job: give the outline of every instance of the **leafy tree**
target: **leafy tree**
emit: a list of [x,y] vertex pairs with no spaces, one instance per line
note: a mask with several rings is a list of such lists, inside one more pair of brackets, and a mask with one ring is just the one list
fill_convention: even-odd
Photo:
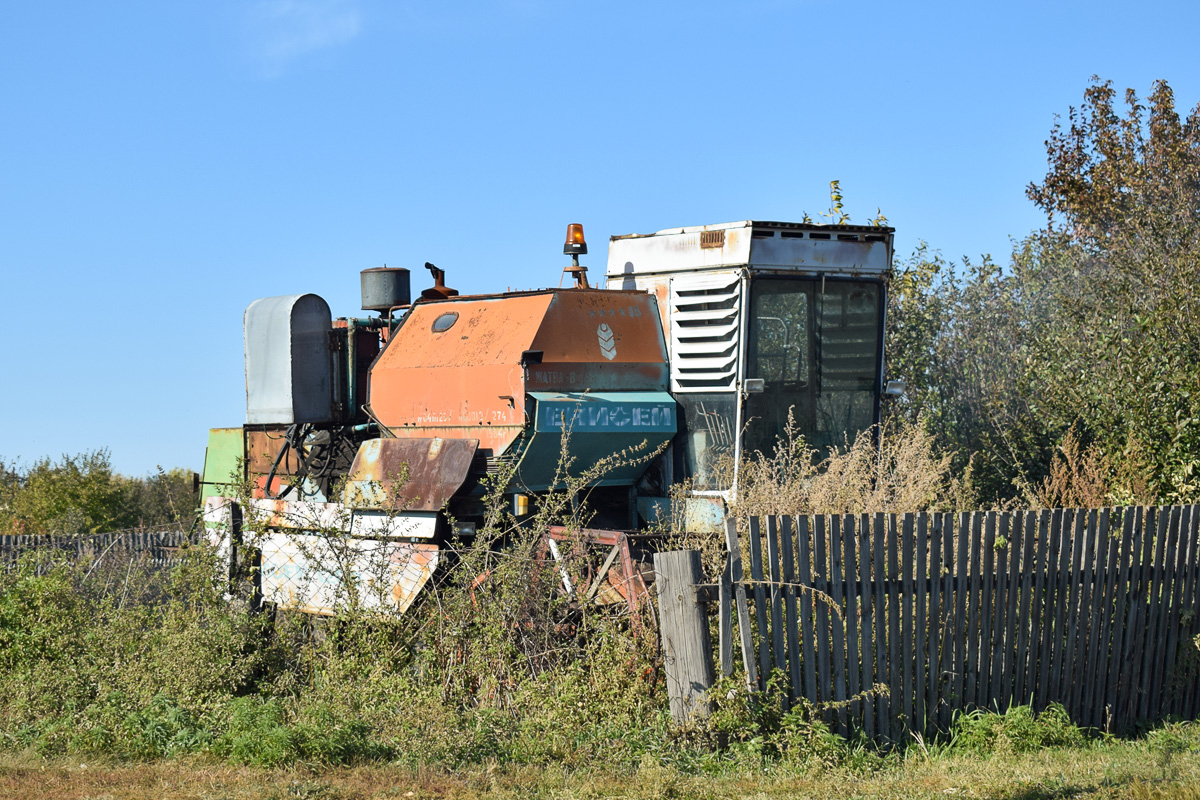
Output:
[[160,466],[155,474],[145,478],[128,478],[131,505],[135,511],[138,525],[149,527],[190,522],[198,503],[198,497],[194,488],[192,471],[181,468],[164,469]]
[[1116,113],[1112,84],[1094,79],[1080,109],[1070,109],[1067,124],[1056,123],[1046,144],[1049,164],[1044,182],[1028,186],[1028,197],[1047,213],[1047,227],[1017,243],[1009,267],[1002,270],[987,259],[973,265],[965,260],[962,272],[922,247],[895,276],[889,308],[888,373],[909,380],[909,396],[893,412],[923,419],[942,447],[958,451],[960,468],[970,454],[984,498],[1022,494],[1049,475],[1057,446],[1072,429],[1071,448],[1096,448],[1095,463],[1105,464],[1110,502],[1193,499],[1200,496],[1200,317],[1195,308],[1195,292],[1200,283],[1200,106],[1181,122],[1168,84],[1156,82],[1146,107],[1128,90],[1124,115]]
[[162,470],[148,478],[129,478],[113,473],[107,450],[98,450],[72,456],[64,455],[58,462],[44,457],[25,470],[0,462],[0,532],[44,534],[94,533],[138,526],[154,526],[189,520],[197,505],[190,473],[183,469]]
[[894,276],[889,299],[886,348],[889,375],[907,380],[906,397],[891,408],[891,414],[922,422],[941,450],[954,453],[954,472],[961,474],[971,467],[976,487],[984,501],[1010,497],[1018,492],[1025,476],[1042,472],[1048,463],[1055,433],[1042,419],[1030,394],[1025,363],[1031,329],[1019,273],[1001,270],[988,256],[974,263],[965,258],[961,270],[922,244]]
[[1126,90],[1124,114],[1116,112],[1112,84],[1094,78],[1079,109],[1071,108],[1066,125],[1056,123],[1046,144],[1049,166],[1044,182],[1028,186],[1027,195],[1048,214],[1047,229],[1028,238],[1014,260],[1036,325],[1028,363],[1045,416],[1060,426],[1078,421],[1087,435],[1110,456],[1121,454],[1143,460],[1153,492],[1164,499],[1192,499],[1200,495],[1200,316],[1196,308],[1196,287],[1200,285],[1200,105],[1183,122],[1176,111],[1173,93],[1165,81],[1156,82],[1145,107],[1132,90]]
[[107,450],[98,450],[74,456],[65,456],[57,463],[43,457],[23,474],[11,469],[7,470],[4,507],[0,511],[0,522],[5,528],[22,533],[61,533],[94,532],[123,528],[133,523],[127,484],[112,471]]

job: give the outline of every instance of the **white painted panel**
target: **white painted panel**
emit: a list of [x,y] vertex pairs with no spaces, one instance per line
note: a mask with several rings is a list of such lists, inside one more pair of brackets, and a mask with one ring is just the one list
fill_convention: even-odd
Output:
[[714,274],[673,276],[670,285],[669,315],[671,338],[671,388],[673,392],[731,391],[735,388],[737,364],[740,347],[741,271],[726,271]]

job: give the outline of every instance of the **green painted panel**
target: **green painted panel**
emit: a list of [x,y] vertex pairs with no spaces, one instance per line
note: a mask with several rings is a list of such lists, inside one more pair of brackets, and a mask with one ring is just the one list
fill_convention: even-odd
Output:
[[674,434],[676,430],[676,401],[667,392],[627,392],[559,393],[532,392],[532,397],[536,400],[535,432],[562,432],[564,428],[574,432],[585,433]]
[[562,440],[566,435],[568,457],[573,460],[570,471],[574,475],[581,475],[599,462],[625,450],[629,450],[629,458],[614,460],[595,481],[596,485],[633,485],[648,468],[648,456],[674,437],[676,430],[676,401],[666,392],[530,393],[535,400],[534,423],[520,456],[513,487],[535,492],[553,489],[562,453]]
[[227,495],[230,480],[241,480],[241,462],[245,456],[243,428],[239,427],[210,429],[201,484],[201,504],[210,497]]

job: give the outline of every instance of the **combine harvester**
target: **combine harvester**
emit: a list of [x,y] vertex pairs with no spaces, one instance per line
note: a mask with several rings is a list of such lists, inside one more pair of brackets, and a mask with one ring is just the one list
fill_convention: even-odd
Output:
[[[635,606],[646,586],[631,540],[639,529],[674,510],[692,530],[718,529],[744,453],[771,450],[792,412],[799,433],[817,449],[837,445],[877,422],[883,385],[884,313],[894,230],[884,227],[745,221],[611,237],[605,289],[591,287],[578,257],[588,252],[581,225],[569,225],[564,254],[572,256],[570,288],[460,296],[431,263],[433,284],[411,302],[408,269],[379,267],[361,272],[362,308],[375,316],[333,319],[327,302],[312,293],[254,300],[244,314],[247,424],[210,431],[202,487],[207,530],[229,558],[231,574],[250,574],[262,599],[286,609],[333,615],[353,591],[359,605],[404,612],[433,575],[450,540],[471,537],[484,522],[486,494],[499,492],[515,518],[532,520],[541,496],[561,488],[564,451],[579,472],[622,449],[660,455],[622,460],[591,483],[581,501],[589,529],[579,532],[553,526],[544,532],[548,552],[558,558],[557,542],[574,535],[610,550],[591,587],[572,587],[564,572],[565,590]],[[688,480],[691,488],[680,509],[671,509],[670,488]],[[239,496],[230,481],[251,486],[251,497]]]

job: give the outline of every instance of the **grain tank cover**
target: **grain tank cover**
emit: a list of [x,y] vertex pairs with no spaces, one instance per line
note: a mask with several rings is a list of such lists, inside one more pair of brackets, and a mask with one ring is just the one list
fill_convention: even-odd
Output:
[[258,299],[248,305],[244,317],[244,336],[247,402],[247,425],[272,424],[321,423],[333,420],[333,396],[332,363],[329,338],[332,325],[331,312],[326,302],[314,293]]

